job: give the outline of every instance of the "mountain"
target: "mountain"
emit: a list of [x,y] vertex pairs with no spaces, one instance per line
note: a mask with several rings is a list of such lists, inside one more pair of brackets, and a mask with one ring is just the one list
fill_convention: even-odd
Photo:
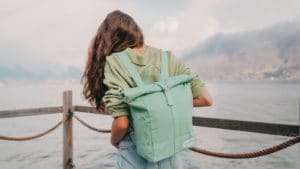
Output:
[[259,79],[263,80],[267,79],[274,80],[300,80],[300,22],[289,22],[287,23],[280,23],[264,29],[244,32],[232,33],[219,33],[198,44],[192,49],[186,53],[183,59],[191,68],[199,73],[204,79],[243,80]]
[[[199,73],[202,78],[209,80],[296,80],[300,80],[300,22],[290,22],[286,23],[281,23],[262,29],[243,32],[229,33],[218,33],[201,43],[195,45],[195,47],[184,54],[184,62],[195,71]],[[78,67],[72,66],[65,68],[60,65],[54,65],[46,67],[42,70],[39,68],[33,68],[18,64],[8,66],[4,64],[0,64],[0,86],[12,82],[38,82],[56,80],[74,80],[79,81],[82,74],[83,69]]]

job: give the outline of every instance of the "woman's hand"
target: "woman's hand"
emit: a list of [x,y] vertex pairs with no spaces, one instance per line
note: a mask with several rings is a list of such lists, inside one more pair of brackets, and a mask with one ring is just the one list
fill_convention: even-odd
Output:
[[194,98],[193,99],[193,106],[196,107],[212,106],[213,102],[213,101],[210,95],[208,94],[210,93],[205,93],[205,94],[198,96]]
[[114,147],[118,148],[119,143],[122,139],[126,133],[128,129],[129,123],[129,121],[128,116],[125,115],[121,116],[115,117],[112,123],[111,134],[111,143]]
[[117,143],[111,142],[111,143],[117,150],[119,147],[119,143]]

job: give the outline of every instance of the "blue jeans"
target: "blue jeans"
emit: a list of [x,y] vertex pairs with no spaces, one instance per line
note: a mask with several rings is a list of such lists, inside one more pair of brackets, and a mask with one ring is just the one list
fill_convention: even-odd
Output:
[[120,142],[119,145],[117,159],[117,169],[183,169],[182,158],[181,160],[180,153],[176,153],[176,154],[168,158],[155,162],[148,161],[142,157],[137,154],[136,147],[127,133]]

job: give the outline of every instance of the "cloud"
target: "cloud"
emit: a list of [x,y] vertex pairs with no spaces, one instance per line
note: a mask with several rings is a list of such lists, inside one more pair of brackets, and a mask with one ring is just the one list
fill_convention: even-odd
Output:
[[163,35],[173,35],[178,32],[179,22],[178,18],[174,17],[168,17],[164,20],[162,20],[154,24],[150,33],[154,34]]
[[274,1],[270,0],[250,0],[246,1],[234,0],[230,0],[222,3],[218,3],[214,6],[216,10],[213,10],[211,14],[217,21],[221,27],[234,31],[242,31],[252,29],[260,29],[276,23],[290,21],[296,21],[300,19],[300,12],[299,8],[300,4],[300,1],[296,0],[278,0]]
[[53,67],[62,67],[75,66],[83,69],[86,59],[89,44],[98,27],[109,11],[119,9],[131,15],[141,27],[145,35],[146,42],[150,45],[164,49],[173,51],[177,56],[182,57],[182,54],[191,49],[197,44],[219,32],[238,32],[253,29],[261,28],[282,21],[299,20],[300,16],[300,10],[296,7],[300,7],[300,1],[294,0],[285,1],[281,0],[274,1],[268,0],[251,0],[246,1],[234,0],[223,1],[219,0],[180,0],[175,2],[171,0],[163,1],[155,0],[150,2],[145,0],[141,1],[136,0],[126,2],[119,0],[111,1],[87,0],[89,1],[69,0],[46,0],[42,1],[34,0],[21,1],[13,0],[11,1],[0,1],[0,43],[1,47],[0,54],[0,65],[8,65],[19,64],[31,70],[36,71],[42,69],[46,69],[58,72],[63,70],[54,68],[50,65],[61,65]]
[[160,16],[151,27],[150,31],[146,32],[149,42],[163,48],[171,49],[176,54],[180,57],[186,52],[191,49],[200,42],[202,42],[217,33],[222,32],[226,33],[231,32],[240,32],[257,29],[261,29],[274,24],[289,21],[300,21],[300,10],[296,9],[300,5],[300,1],[294,0],[287,1],[281,0],[276,1],[266,0],[253,0],[249,1],[231,0],[226,1],[214,0],[191,0],[186,4],[185,8],[167,16]]
[[[160,17],[153,25],[151,31],[147,33],[150,42],[160,47],[172,50],[177,56],[181,57],[181,54],[192,47],[200,41],[202,41],[215,33],[218,25],[213,17],[210,16],[209,13],[214,5],[214,1],[198,1],[194,0],[186,5],[186,8],[166,17]],[[167,31],[171,29],[173,31]]]

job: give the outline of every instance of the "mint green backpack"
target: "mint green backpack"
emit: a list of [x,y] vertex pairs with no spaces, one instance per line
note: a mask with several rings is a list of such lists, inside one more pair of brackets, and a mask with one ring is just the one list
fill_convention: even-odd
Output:
[[133,122],[133,132],[129,133],[131,138],[135,144],[137,149],[137,153],[146,159],[155,162],[171,156],[182,150],[190,147],[195,144],[195,139],[193,131],[192,119],[193,105],[193,100],[190,83],[197,74],[187,75],[185,74],[169,77],[168,72],[168,60],[166,52],[162,52],[161,71],[158,81],[151,84],[144,84],[141,78],[126,54],[123,52],[119,52],[118,57],[124,65],[138,87],[130,88],[121,91],[121,95],[123,99],[129,106]]

